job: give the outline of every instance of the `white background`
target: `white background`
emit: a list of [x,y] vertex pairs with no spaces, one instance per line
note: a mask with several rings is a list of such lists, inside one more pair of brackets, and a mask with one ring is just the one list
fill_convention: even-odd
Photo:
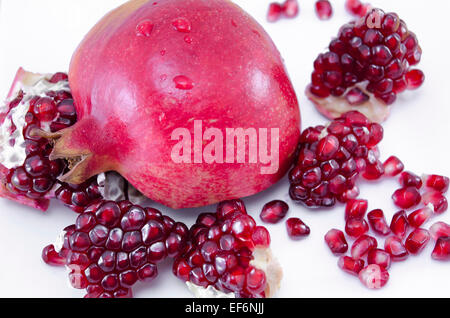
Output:
[[[394,263],[390,271],[391,278],[387,286],[379,291],[368,290],[355,278],[341,271],[337,266],[337,258],[333,256],[323,242],[323,236],[332,227],[344,228],[344,208],[341,204],[328,211],[308,210],[292,202],[287,195],[288,185],[286,179],[265,192],[245,200],[252,215],[257,218],[263,204],[273,199],[285,199],[290,205],[289,217],[299,216],[311,227],[312,233],[307,239],[295,242],[288,239],[284,223],[268,227],[272,235],[272,246],[284,269],[284,278],[278,297],[450,297],[450,263],[435,262],[430,258],[432,243],[418,257],[411,257],[403,263]],[[448,29],[450,1],[444,0],[425,1],[421,0],[396,1],[388,0],[373,0],[372,4],[389,11],[396,11],[417,35],[424,52],[420,66],[426,74],[426,82],[420,90],[404,93],[395,104],[391,116],[385,124],[385,138],[381,145],[382,159],[394,153],[403,160],[408,169],[418,173],[434,173],[450,175],[449,161],[450,115],[449,93],[450,87],[450,69]],[[0,97],[5,97],[18,66],[34,72],[46,72],[66,71],[73,51],[84,35],[105,13],[123,2],[119,0],[74,1],[66,0],[2,0],[0,15]],[[61,229],[74,222],[76,214],[54,201],[48,212],[42,213],[0,198],[0,297],[81,297],[85,292],[67,287],[65,269],[46,266],[40,258],[42,248],[53,241]],[[339,26],[352,18],[344,10],[344,0],[331,0],[335,13],[331,21],[319,22],[314,13],[313,0],[300,0],[301,10],[298,19],[269,24],[265,19],[269,0],[234,0],[258,20],[273,38],[285,60],[300,101],[303,127],[324,123],[326,119],[318,114],[303,93],[311,75],[313,60],[337,33]],[[160,276],[148,285],[141,284],[133,288],[136,297],[191,297],[184,284],[172,275],[169,262],[160,267]],[[395,180],[384,181],[363,185],[361,197],[368,199],[370,209],[383,208],[389,219],[397,210],[389,197],[398,186]],[[164,212],[191,226],[199,212],[213,209],[171,211],[159,206]],[[426,225],[438,220],[450,222],[450,211]]]

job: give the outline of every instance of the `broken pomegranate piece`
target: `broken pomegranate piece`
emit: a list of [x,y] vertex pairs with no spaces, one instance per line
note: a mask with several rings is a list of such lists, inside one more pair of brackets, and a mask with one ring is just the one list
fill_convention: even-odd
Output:
[[[394,103],[398,94],[407,89],[415,89],[423,83],[424,78],[423,73],[418,70],[411,71],[410,67],[419,63],[422,52],[415,34],[408,30],[404,21],[400,19],[396,13],[386,13],[379,9],[371,9],[362,17],[341,27],[338,37],[332,40],[329,46],[329,50],[319,55],[314,63],[314,70],[311,77],[311,83],[306,90],[307,96],[324,116],[334,119],[351,110],[357,110],[364,114],[374,122],[382,122],[388,118],[390,110],[389,105]],[[358,15],[364,10],[362,4],[358,1],[347,2],[347,8],[353,13]]]
[[383,138],[383,129],[378,123],[372,123],[362,114],[356,111],[351,111],[332,121],[327,127],[319,126],[309,128],[303,131],[300,140],[298,157],[296,164],[289,174],[290,186],[290,196],[294,201],[298,201],[309,207],[329,207],[334,206],[337,200],[345,202],[349,199],[348,192],[355,192],[356,181],[361,173],[364,178],[371,180],[380,178],[384,172],[384,168],[378,157],[376,146]]
[[224,202],[218,205],[216,213],[204,213],[199,215],[196,222],[189,231],[191,239],[185,250],[175,261],[173,267],[173,272],[177,277],[186,282],[190,290],[198,297],[208,296],[237,297],[251,298],[260,297],[271,297],[279,287],[282,274],[281,269],[271,253],[269,247],[270,238],[268,231],[260,230],[264,227],[257,226],[253,218],[247,214],[242,200],[233,200]]
[[[55,265],[65,265],[69,271],[69,281],[74,288],[87,290],[86,298],[111,298],[132,297],[131,287],[138,281],[152,281],[157,275],[157,264],[168,257],[176,257],[184,249],[188,235],[188,228],[183,224],[175,221],[153,208],[143,208],[128,201],[115,202],[102,200],[87,207],[78,217],[75,224],[65,229],[63,236],[63,245],[56,256],[54,246],[47,246],[43,252],[43,258],[45,262]],[[64,256],[65,262],[61,262]]]
[[57,73],[53,75],[43,75],[32,73],[19,69],[7,99],[6,105],[0,110],[2,119],[0,131],[0,196],[19,202],[44,211],[46,210],[55,189],[56,179],[64,170],[67,164],[62,160],[49,160],[49,155],[53,147],[51,142],[40,135],[38,131],[53,132],[69,127],[74,124],[77,118],[66,74],[62,73]]

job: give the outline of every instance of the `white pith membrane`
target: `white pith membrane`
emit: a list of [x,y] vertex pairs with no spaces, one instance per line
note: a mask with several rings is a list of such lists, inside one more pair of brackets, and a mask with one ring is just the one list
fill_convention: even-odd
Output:
[[[250,262],[250,266],[252,266],[263,271],[266,276],[266,285],[265,294],[266,298],[270,298],[274,296],[277,291],[279,290],[283,274],[282,268],[278,261],[273,255],[270,248],[263,247],[265,248],[256,247],[253,252],[254,259]],[[234,293],[227,293],[217,290],[214,286],[209,286],[206,288],[199,286],[187,281],[186,284],[191,293],[197,298],[236,298]]]
[[[384,122],[386,120],[390,113],[391,106],[385,104],[374,96],[375,95],[365,90],[369,81],[363,81],[365,82],[358,83],[351,87],[347,88],[346,92],[342,96],[336,97],[331,95],[325,98],[322,98],[315,95],[310,91],[310,86],[307,87],[305,93],[308,99],[312,101],[319,112],[329,119],[335,119],[341,117],[344,113],[355,110],[360,112],[363,114],[373,122],[380,123]],[[365,94],[370,97],[367,101],[359,105],[350,105],[345,97],[348,92],[355,87],[360,89]]]
[[[22,101],[15,107],[9,111],[0,127],[0,163],[8,169],[16,168],[24,164],[26,157],[25,146],[25,142],[23,134],[23,129],[25,126],[25,116],[30,108],[30,99],[36,96],[46,97],[46,91],[65,91],[71,93],[67,81],[61,81],[57,83],[53,83],[47,82],[51,75],[43,75],[27,72],[25,76],[15,83],[11,91],[11,95],[0,109],[0,114],[7,114],[9,103],[17,97],[21,90],[24,95]],[[50,122],[41,122],[42,129],[49,131]],[[17,128],[11,135],[11,129],[13,125]]]

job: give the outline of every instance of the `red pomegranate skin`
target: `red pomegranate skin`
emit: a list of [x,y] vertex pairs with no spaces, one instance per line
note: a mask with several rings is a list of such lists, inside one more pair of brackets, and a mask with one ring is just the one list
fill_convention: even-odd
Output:
[[[199,207],[228,199],[248,196],[264,190],[284,176],[292,161],[300,133],[300,115],[297,98],[279,53],[270,37],[256,21],[236,5],[227,0],[168,0],[160,2],[137,0],[128,2],[106,15],[86,36],[73,55],[69,73],[69,80],[80,121],[64,133],[55,146],[53,157],[78,157],[85,158],[64,179],[76,183],[105,170],[116,170],[146,196],[173,208]],[[194,155],[194,120],[202,120],[203,130],[211,127],[220,129],[225,139],[225,128],[256,128],[279,129],[279,168],[274,174],[261,174],[261,167],[268,166],[260,161],[251,163],[221,163],[175,163],[171,158],[172,147],[180,141],[170,139],[175,128],[187,128],[192,136],[192,159]],[[173,23],[181,18],[190,23],[190,30],[177,30]],[[181,90],[175,80],[185,76],[188,82]],[[136,28],[140,24],[141,33],[137,35]]]

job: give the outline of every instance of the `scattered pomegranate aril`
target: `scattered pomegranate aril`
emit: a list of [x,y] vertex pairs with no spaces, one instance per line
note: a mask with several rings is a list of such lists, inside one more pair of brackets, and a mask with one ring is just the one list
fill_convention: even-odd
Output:
[[[382,164],[377,158],[377,151],[376,146],[383,138],[383,129],[380,124],[372,123],[362,114],[356,111],[352,111],[333,121],[326,127],[320,126],[307,128],[301,135],[297,160],[295,166],[291,170],[289,174],[290,188],[289,192],[292,199],[310,207],[330,207],[335,205],[336,201],[345,202],[359,192],[355,184],[361,173],[373,175],[372,179],[381,177],[383,170]],[[376,168],[382,167],[380,171]],[[375,174],[372,170],[377,170]]]
[[277,3],[270,3],[267,15],[267,20],[270,22],[274,22],[278,21],[281,17],[283,12],[283,8],[281,4]]
[[418,190],[414,187],[409,186],[411,187],[403,188],[396,190],[392,196],[395,205],[403,209],[408,209],[418,205],[421,201],[421,196]]
[[190,288],[194,293],[200,289],[213,288],[217,291],[228,294],[232,293],[237,297],[269,297],[277,290],[281,276],[281,270],[272,257],[269,249],[270,235],[263,227],[257,226],[252,217],[248,215],[241,200],[231,200],[218,205],[216,213],[204,213],[199,215],[196,222],[189,230],[190,240],[182,254],[177,257],[173,265],[173,273],[180,279],[189,283]]
[[[152,281],[157,275],[157,264],[168,257],[177,257],[183,250],[188,238],[188,229],[184,224],[176,222],[155,209],[136,206],[127,201],[117,202],[101,200],[87,207],[78,217],[75,224],[65,229],[64,244],[59,253],[60,258],[65,256],[65,263],[61,264],[59,258],[59,265],[66,265],[69,270],[69,279],[73,287],[86,290],[88,298],[118,298],[131,296],[131,287],[138,281]],[[48,255],[51,250],[52,259],[58,260],[54,254],[54,250],[51,246],[44,249],[43,255]]]
[[362,235],[354,242],[351,248],[351,254],[352,258],[356,259],[360,259],[364,256],[371,250],[378,247],[377,246],[378,244],[376,239],[374,237],[367,235]]
[[315,4],[315,10],[318,17],[322,20],[326,20],[330,19],[333,13],[332,5],[331,4],[328,0],[317,0]]
[[440,238],[450,236],[450,225],[444,222],[437,222],[431,226],[429,231],[430,231],[431,236],[435,241]]
[[430,219],[433,213],[433,212],[429,207],[425,207],[412,212],[408,215],[408,224],[415,228],[418,228]]
[[360,17],[361,17],[365,16],[370,7],[370,5],[361,3],[361,1],[357,0],[346,0],[345,5],[347,11],[353,15]]
[[390,228],[393,234],[394,234],[400,238],[403,239],[406,235],[409,225],[406,213],[403,209],[393,215],[393,217],[391,221]]
[[45,263],[51,265],[57,266],[61,266],[65,265],[66,261],[65,257],[60,255],[55,249],[54,245],[48,245],[43,249],[42,254],[42,258]]
[[[364,16],[341,27],[336,38],[330,42],[328,51],[319,55],[314,62],[314,70],[311,77],[311,82],[306,91],[307,96],[323,115],[331,119],[337,118],[347,111],[358,110],[363,113],[374,122],[383,122],[389,115],[390,107],[385,107],[395,103],[398,94],[407,89],[414,89],[420,86],[424,79],[423,73],[417,70],[411,70],[411,66],[419,63],[422,51],[414,34],[408,30],[405,23],[394,13],[386,13],[379,9],[372,9],[367,11],[367,6],[358,1],[348,1],[345,6],[352,14]],[[376,171],[380,168],[375,166],[370,167]],[[373,174],[368,173],[369,178]]]
[[356,260],[348,256],[341,256],[338,260],[338,266],[344,271],[350,274],[357,276],[362,269],[364,268],[365,264],[364,260],[360,259]]
[[444,193],[448,190],[449,186],[449,178],[444,176],[436,175],[426,175],[422,178],[424,179],[425,186],[439,192]]
[[409,255],[409,254],[401,239],[396,236],[391,236],[387,238],[386,238],[384,247],[385,251],[389,253],[391,256],[392,261],[402,261],[406,259]]
[[357,238],[368,232],[369,228],[368,224],[367,223],[364,219],[357,219],[351,218],[353,219],[348,219],[346,222],[345,228],[345,232],[351,237]]
[[391,156],[383,163],[385,176],[392,177],[396,176],[401,173],[404,169],[404,164],[395,156]]
[[367,200],[357,199],[352,199],[354,200],[349,200],[346,205],[345,214],[345,220],[354,219],[363,219],[368,208],[368,202]]
[[368,253],[367,260],[368,264],[376,264],[383,268],[387,270],[388,269],[390,268],[391,261],[391,257],[389,253],[381,249],[375,248],[377,249],[373,249]]
[[422,199],[422,203],[427,206],[428,206],[433,209],[434,213],[439,214],[441,214],[445,212],[448,208],[448,202],[445,196],[443,196],[441,192],[435,191],[430,191],[423,194]]
[[275,224],[281,221],[286,215],[289,209],[289,207],[287,203],[283,201],[279,200],[276,200],[269,202],[264,205],[261,212],[260,217],[263,222]]
[[289,218],[286,222],[287,231],[290,238],[293,239],[298,239],[309,235],[310,233],[310,229],[301,219],[297,218]]
[[390,234],[391,230],[387,223],[386,219],[382,210],[381,209],[377,209],[370,211],[367,216],[369,223],[373,231],[379,234],[384,236]]
[[421,252],[429,242],[431,236],[428,230],[422,229],[423,228],[419,228],[412,231],[407,238],[405,242],[405,246],[409,253],[413,254],[417,254]]
[[450,259],[450,236],[446,236],[448,237],[442,237],[438,238],[438,239],[432,253],[432,258],[436,260],[443,261],[449,261]]
[[406,73],[405,77],[407,84],[407,88],[411,90],[419,88],[423,83],[425,81],[425,77],[424,73],[420,70],[414,69],[416,70],[412,70],[407,73]]
[[369,289],[379,289],[385,286],[389,279],[389,274],[387,270],[376,264],[371,264],[366,267],[360,271],[359,276],[360,281]]
[[283,15],[288,18],[294,18],[298,15],[299,11],[299,5],[297,0],[286,0],[282,5],[282,7]]
[[343,232],[337,229],[330,229],[326,234],[324,238],[326,243],[334,255],[335,254],[342,254],[348,251],[348,244],[346,240],[345,236]]
[[415,174],[411,172],[405,171],[406,172],[402,172],[401,176],[399,177],[399,181],[400,185],[404,188],[409,187],[414,187],[418,189],[420,189],[422,187],[423,183],[421,178]]

